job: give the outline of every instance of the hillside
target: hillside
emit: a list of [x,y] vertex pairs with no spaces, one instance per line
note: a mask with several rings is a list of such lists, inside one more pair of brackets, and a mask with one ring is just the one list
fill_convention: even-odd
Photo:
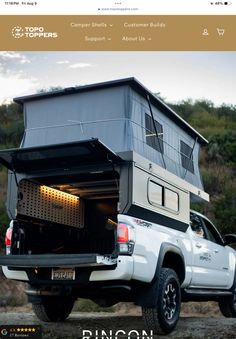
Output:
[[213,220],[223,234],[230,233],[235,233],[236,217],[236,126],[236,106],[231,106],[223,105],[219,107],[215,107],[211,101],[199,101],[193,102],[189,100],[180,103],[176,105],[171,105],[174,110],[186,120],[204,136],[208,139],[209,143],[206,147],[202,149],[200,160],[200,168],[205,189],[210,195],[210,203],[205,203],[192,206]]

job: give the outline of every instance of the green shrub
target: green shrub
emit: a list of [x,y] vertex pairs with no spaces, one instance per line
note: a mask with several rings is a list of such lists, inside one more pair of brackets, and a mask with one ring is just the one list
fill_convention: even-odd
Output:
[[227,233],[235,233],[236,227],[236,185],[234,184],[226,190],[224,196],[217,200],[214,204],[214,213],[222,233],[226,234]]

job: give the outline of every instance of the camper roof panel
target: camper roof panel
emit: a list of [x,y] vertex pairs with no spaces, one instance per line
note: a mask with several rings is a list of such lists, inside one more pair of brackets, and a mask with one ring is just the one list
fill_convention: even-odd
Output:
[[48,92],[41,93],[15,98],[14,101],[20,104],[23,104],[27,102],[49,98],[75,94],[80,93],[97,90],[104,89],[112,88],[120,86],[129,86],[145,99],[150,100],[150,103],[155,106],[159,109],[165,114],[170,117],[171,120],[174,121],[189,134],[195,138],[198,138],[198,142],[202,144],[208,143],[208,141],[199,133],[193,128],[183,119],[177,114],[161,100],[151,92],[136,79],[134,78],[126,78],[122,79],[104,82],[93,84],[75,87],[71,87],[60,90]]

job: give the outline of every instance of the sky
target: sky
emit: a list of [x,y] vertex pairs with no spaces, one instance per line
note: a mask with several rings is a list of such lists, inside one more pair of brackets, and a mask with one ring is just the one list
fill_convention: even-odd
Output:
[[236,105],[236,52],[15,52],[1,51],[0,56],[0,104],[11,102],[14,97],[35,93],[42,89],[58,86],[64,88],[130,77],[135,77],[153,93],[160,93],[161,97],[170,102],[174,103],[189,99],[206,99],[211,101],[217,106],[224,104]]

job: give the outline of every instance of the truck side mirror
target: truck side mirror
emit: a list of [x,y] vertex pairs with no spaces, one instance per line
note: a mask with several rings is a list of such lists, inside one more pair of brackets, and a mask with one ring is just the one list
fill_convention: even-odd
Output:
[[224,244],[225,246],[231,244],[236,243],[236,235],[232,234],[227,234],[229,235],[225,235],[224,238]]

